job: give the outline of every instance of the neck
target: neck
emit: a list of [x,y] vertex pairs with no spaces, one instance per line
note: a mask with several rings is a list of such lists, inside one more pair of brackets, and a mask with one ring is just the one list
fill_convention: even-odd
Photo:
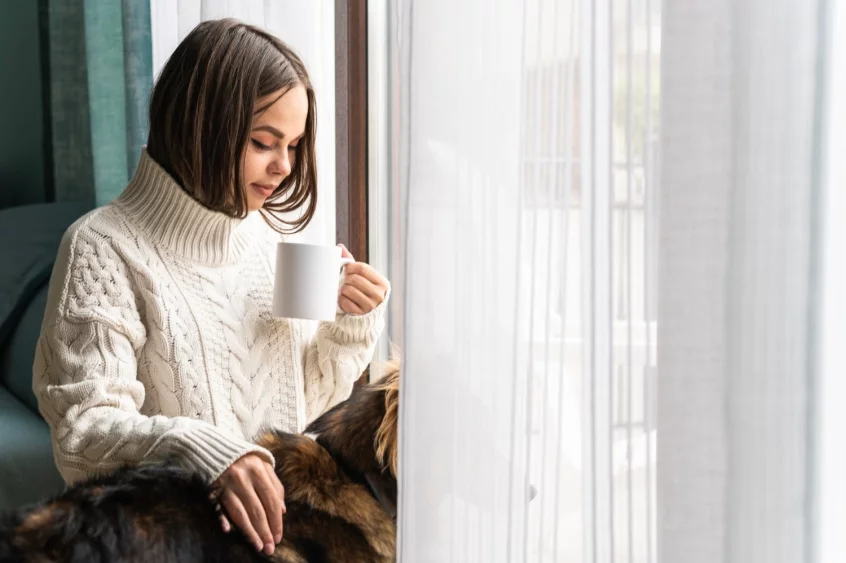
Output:
[[196,262],[208,264],[224,264],[235,260],[245,253],[248,244],[251,226],[255,222],[252,216],[245,219],[235,218],[207,208],[188,194],[144,149],[134,176],[115,203],[124,209],[132,222],[151,235],[156,242],[176,255]]

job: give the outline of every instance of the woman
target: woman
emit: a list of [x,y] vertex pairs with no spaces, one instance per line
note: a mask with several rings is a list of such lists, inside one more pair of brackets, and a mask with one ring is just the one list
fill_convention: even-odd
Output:
[[122,466],[169,460],[195,471],[220,487],[219,499],[230,519],[258,548],[269,554],[281,539],[284,490],[273,472],[273,455],[249,441],[263,426],[298,432],[309,421],[350,395],[353,383],[370,360],[384,324],[383,313],[389,290],[388,281],[365,263],[346,266],[335,321],[317,326],[270,316],[277,232],[298,232],[313,216],[316,201],[315,96],[303,63],[285,44],[261,30],[232,20],[201,22],[178,47],[163,69],[151,95],[149,140],[134,176],[117,200],[82,217],[64,235],[51,281],[48,303],[36,354],[33,385],[42,413],[51,428],[55,462],[67,483]]

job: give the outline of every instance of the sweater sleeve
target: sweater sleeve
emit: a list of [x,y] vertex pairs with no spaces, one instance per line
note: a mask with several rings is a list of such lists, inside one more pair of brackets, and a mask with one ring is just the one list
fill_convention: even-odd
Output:
[[117,255],[104,244],[82,240],[70,231],[63,239],[52,277],[46,310],[33,368],[33,388],[42,414],[50,427],[55,461],[64,481],[71,483],[88,476],[109,471],[125,465],[137,465],[171,460],[197,472],[210,483],[243,454],[254,452],[273,464],[273,456],[266,450],[227,433],[207,422],[186,417],[146,416],[139,412],[144,402],[146,388],[137,378],[136,354],[146,341],[147,333],[138,311],[132,287]]
[[318,327],[307,349],[304,373],[305,379],[306,411],[307,421],[310,422],[327,410],[349,397],[352,391],[353,385],[371,361],[379,338],[385,326],[384,316],[390,293],[390,289],[383,302],[372,311],[364,315],[351,315],[339,311],[334,322],[321,322]]

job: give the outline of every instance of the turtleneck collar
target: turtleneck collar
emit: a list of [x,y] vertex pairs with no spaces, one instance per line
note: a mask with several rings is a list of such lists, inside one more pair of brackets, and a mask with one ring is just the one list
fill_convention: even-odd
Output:
[[182,189],[164,169],[149,156],[145,148],[142,152],[136,172],[125,189],[115,202],[127,212],[133,222],[150,234],[157,244],[180,256],[205,264],[225,264],[237,259],[247,249],[249,238],[249,224],[253,223],[253,212],[245,219],[233,218],[223,213],[208,209]]

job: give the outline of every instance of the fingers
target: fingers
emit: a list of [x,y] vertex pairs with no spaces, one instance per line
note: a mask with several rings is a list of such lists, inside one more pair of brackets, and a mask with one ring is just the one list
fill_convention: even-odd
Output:
[[220,524],[221,522],[221,527],[224,532],[225,533],[229,533],[231,530],[231,524],[228,519],[224,514],[220,514],[219,516]]
[[264,464],[266,467],[261,478],[257,479],[255,490],[263,506],[267,524],[272,535],[273,543],[275,544],[281,542],[283,527],[282,517],[283,511],[283,496],[273,481],[278,479],[272,471],[267,471],[268,464]]
[[225,481],[224,492],[220,501],[227,510],[228,516],[258,550],[270,555],[274,552],[276,543],[282,539],[282,510],[283,500],[267,469],[270,465],[257,457],[248,455],[240,459],[224,473]]
[[223,491],[220,488],[219,482],[215,482],[213,490],[209,496],[209,500],[211,501],[218,516],[221,527],[225,534],[231,532],[231,524],[224,513],[220,500]]
[[376,286],[382,286],[387,287],[387,280],[372,267],[368,264],[363,262],[355,262],[345,266],[345,272],[347,276],[354,274],[360,275]]
[[353,286],[370,299],[375,307],[377,305],[383,300],[386,290],[374,284],[360,274],[347,274],[343,284]]
[[341,296],[345,297],[351,301],[357,306],[359,310],[366,312],[373,310],[378,305],[378,301],[368,297],[358,289],[351,285],[345,284],[341,289]]
[[341,309],[346,313],[350,314],[361,315],[365,314],[365,311],[363,310],[355,303],[350,299],[344,295],[341,295],[338,302]]
[[230,489],[226,489],[221,496],[221,503],[225,508],[229,517],[241,531],[248,540],[259,552],[264,548],[264,544],[259,534],[254,527],[248,511],[238,496]]
[[282,538],[283,532],[282,516],[286,510],[284,502],[284,489],[270,464],[253,456],[245,456],[232,465],[216,483],[216,487],[222,486],[222,493],[218,494],[219,488],[212,495],[212,500],[217,500],[226,511],[218,516],[224,533],[230,533],[233,522],[257,549],[270,556]]
[[342,257],[347,258],[354,258],[350,251],[346,248],[346,246],[342,244],[338,244],[337,246],[341,248],[342,252]]
[[275,472],[273,467],[269,463],[264,463],[265,468],[269,474],[270,479],[276,489],[282,504],[282,514],[286,514],[285,495],[285,491],[283,486]]
[[[338,304],[343,311],[349,314],[361,315],[366,314],[378,307],[386,298],[389,287],[388,281],[369,264],[361,262],[354,262],[345,266],[345,277],[339,293]],[[353,257],[343,244],[338,244],[344,257]]]
[[274,537],[271,531],[269,523],[271,517],[266,509],[262,500],[255,490],[248,488],[243,490],[240,496],[242,502],[246,510],[253,528],[258,535],[263,546],[264,552],[269,555],[273,553],[275,546]]

